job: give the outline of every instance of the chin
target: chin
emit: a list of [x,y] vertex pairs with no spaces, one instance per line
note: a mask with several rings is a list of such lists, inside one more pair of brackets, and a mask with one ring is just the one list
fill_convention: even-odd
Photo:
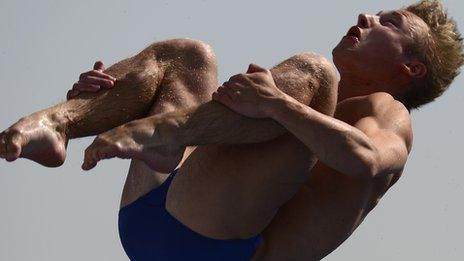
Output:
[[354,63],[357,59],[358,58],[353,55],[353,52],[351,52],[342,46],[338,45],[332,50],[332,59],[334,64],[340,73],[345,70],[350,68],[353,67]]

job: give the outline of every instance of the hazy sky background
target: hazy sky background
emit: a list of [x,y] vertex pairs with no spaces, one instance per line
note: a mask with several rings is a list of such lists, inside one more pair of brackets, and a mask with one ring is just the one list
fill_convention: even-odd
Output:
[[[152,42],[177,37],[188,37],[202,40],[213,46],[219,62],[219,78],[222,83],[231,75],[245,71],[250,61],[269,68],[294,54],[305,51],[313,51],[331,58],[331,50],[357,19],[357,15],[362,12],[375,13],[383,9],[393,9],[412,3],[408,1],[251,1],[87,1],[0,1],[0,129],[5,129],[21,117],[64,100],[66,93],[81,72],[89,70],[95,60],[102,59],[108,65],[136,53]],[[462,155],[464,125],[462,116],[464,97],[464,76],[459,76],[446,94],[433,104],[413,113],[414,146],[403,177],[388,193],[378,206],[348,240],[324,260],[463,260],[464,208],[462,201],[464,197]],[[127,260],[119,241],[117,229],[117,216],[120,196],[129,161],[117,160],[105,161],[88,174],[80,170],[84,150],[93,138],[70,141],[66,163],[61,168],[49,169],[27,160],[20,160],[13,163],[0,162],[0,260]],[[464,31],[464,1],[443,1]]]

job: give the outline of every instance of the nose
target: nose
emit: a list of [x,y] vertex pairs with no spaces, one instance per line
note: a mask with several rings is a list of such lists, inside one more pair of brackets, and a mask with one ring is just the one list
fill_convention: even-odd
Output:
[[358,17],[358,21],[357,25],[361,28],[369,28],[371,26],[371,22],[368,15],[364,14],[360,14]]

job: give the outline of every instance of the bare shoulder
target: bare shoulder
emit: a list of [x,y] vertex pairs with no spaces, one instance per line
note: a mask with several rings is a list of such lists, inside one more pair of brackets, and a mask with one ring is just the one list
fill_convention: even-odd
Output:
[[335,117],[347,122],[352,125],[357,125],[355,124],[366,119],[374,120],[378,128],[391,131],[405,140],[409,150],[410,150],[412,143],[412,129],[410,113],[407,108],[390,94],[383,92],[378,92],[365,96],[353,97],[340,102],[337,106]]
[[402,103],[394,99],[392,95],[384,92],[377,92],[369,95],[363,96],[358,96],[349,98],[342,101],[337,104],[337,109],[341,114],[345,111],[350,111],[352,114],[355,110],[360,117],[369,116],[382,116],[391,115],[396,117],[399,116],[404,117],[409,119],[410,117],[409,111],[407,109]]
[[369,98],[373,104],[373,112],[374,116],[376,116],[379,127],[383,128],[388,129],[395,133],[405,141],[409,153],[412,147],[413,136],[411,118],[409,110],[399,101],[394,99],[390,94],[384,93],[374,93]]
[[370,105],[373,116],[381,117],[381,118],[390,120],[395,119],[403,121],[410,121],[410,114],[407,108],[399,101],[394,99],[392,95],[384,92],[377,92],[366,96],[366,102]]

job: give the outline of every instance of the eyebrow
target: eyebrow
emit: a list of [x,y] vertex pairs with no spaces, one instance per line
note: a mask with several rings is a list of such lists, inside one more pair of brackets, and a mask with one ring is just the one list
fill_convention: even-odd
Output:
[[[403,21],[404,15],[400,12],[396,10],[395,11],[391,11],[386,14],[390,14],[396,18],[394,19],[399,19],[397,20],[401,23],[403,23]],[[380,15],[384,14],[384,11],[381,11],[376,14],[378,16],[382,16]]]
[[394,11],[391,13],[401,21],[403,21],[403,19],[404,15],[400,12],[398,11]]

